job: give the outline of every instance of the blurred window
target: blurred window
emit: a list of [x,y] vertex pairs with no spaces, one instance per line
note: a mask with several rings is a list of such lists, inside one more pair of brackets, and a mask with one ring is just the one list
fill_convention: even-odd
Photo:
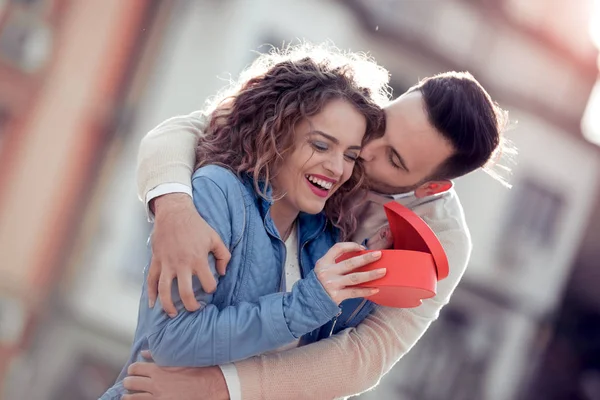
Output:
[[555,244],[559,232],[560,222],[566,206],[566,200],[562,194],[531,177],[526,177],[515,185],[514,201],[509,217],[506,221],[498,250],[497,257],[502,264],[509,267],[517,267],[527,265],[529,259],[551,247]]
[[52,31],[49,25],[42,16],[30,8],[24,7],[12,7],[7,10],[0,28],[0,59],[11,66],[23,72],[31,73],[36,72],[43,68],[49,59],[52,45]]

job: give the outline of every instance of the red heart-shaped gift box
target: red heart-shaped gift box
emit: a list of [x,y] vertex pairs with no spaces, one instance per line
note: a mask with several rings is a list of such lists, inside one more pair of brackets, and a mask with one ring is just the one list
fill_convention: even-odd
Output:
[[[393,249],[382,250],[382,255],[380,259],[364,267],[357,269],[357,271],[368,271],[381,268],[387,268],[386,275],[382,278],[358,286],[379,288],[379,292],[368,299],[380,305],[401,308],[413,308],[419,306],[423,300],[435,296],[438,281],[447,277],[449,273],[449,266],[447,257],[436,235],[422,219],[409,209],[395,202],[390,202],[384,205],[385,210],[393,237]],[[335,262],[340,262],[354,256],[370,252],[364,251],[347,253],[339,257]]]

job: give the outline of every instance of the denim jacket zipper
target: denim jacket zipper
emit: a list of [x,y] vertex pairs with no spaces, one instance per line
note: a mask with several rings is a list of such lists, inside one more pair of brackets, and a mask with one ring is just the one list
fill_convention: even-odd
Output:
[[[279,288],[279,292],[283,292],[286,291],[285,284],[285,272],[287,257],[287,248],[285,243],[280,236],[274,235],[271,230],[267,228],[267,232],[270,236],[278,240],[280,244],[283,256],[282,261],[280,280]],[[263,226],[267,227],[267,214],[263,219]]]
[[[348,324],[364,307],[367,301],[367,299],[363,299],[359,305],[357,307],[346,320],[344,327],[348,325]],[[342,312],[340,309],[340,312],[334,317],[332,326],[329,333],[328,337],[332,336],[335,327],[339,316],[340,316]]]
[[348,318],[347,321],[347,323],[351,321],[364,307],[368,299],[364,298],[363,299],[361,302]]
[[328,337],[331,337],[333,333],[335,327],[339,316],[342,314],[342,311],[341,308],[337,315],[333,318],[333,322],[331,328],[329,332]]
[[285,277],[286,273],[287,251],[287,248],[284,241],[280,238],[279,240],[282,246],[283,258],[283,263],[281,271],[280,287],[278,291],[283,292],[287,291],[286,285],[286,281]]

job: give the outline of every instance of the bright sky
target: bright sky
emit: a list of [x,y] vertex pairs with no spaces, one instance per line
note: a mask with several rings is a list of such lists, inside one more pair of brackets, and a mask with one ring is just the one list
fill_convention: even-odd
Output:
[[[600,146],[600,80],[597,80],[596,84],[592,92],[585,112],[582,119],[582,130],[585,137],[591,142]],[[600,0],[594,0],[594,6],[590,21],[589,31],[593,41],[597,48],[600,49]],[[600,67],[600,56],[598,61],[599,69]]]

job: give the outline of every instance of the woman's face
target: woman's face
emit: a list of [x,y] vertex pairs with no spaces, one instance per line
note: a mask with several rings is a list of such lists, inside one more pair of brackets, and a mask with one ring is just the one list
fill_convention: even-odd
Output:
[[361,143],[366,130],[366,119],[356,108],[344,99],[335,99],[326,104],[321,112],[296,125],[295,148],[291,153],[284,156],[284,161],[272,183],[275,195],[285,195],[279,202],[291,211],[316,214],[322,211],[328,198],[349,179],[361,149]]

